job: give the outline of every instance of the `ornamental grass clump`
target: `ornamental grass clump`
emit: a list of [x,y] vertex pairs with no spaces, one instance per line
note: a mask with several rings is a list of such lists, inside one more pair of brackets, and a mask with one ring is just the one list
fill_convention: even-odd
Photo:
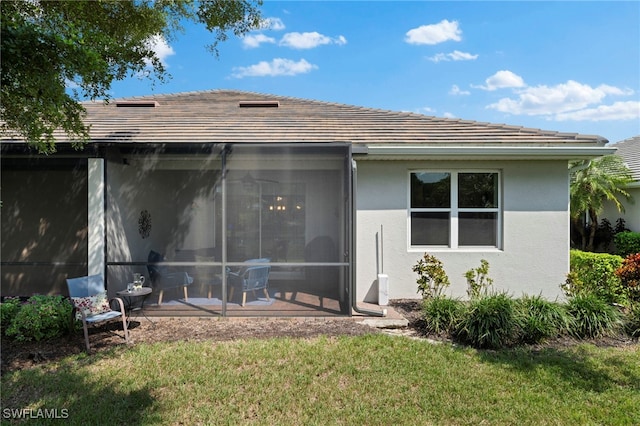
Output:
[[423,317],[426,331],[439,335],[447,335],[452,334],[455,330],[465,309],[465,305],[462,301],[442,296],[438,296],[429,299],[425,299],[423,303]]
[[512,345],[517,340],[518,330],[518,318],[515,300],[505,293],[496,293],[471,300],[456,329],[455,335],[462,342],[477,348],[497,349]]
[[566,311],[563,306],[558,303],[550,302],[539,295],[535,296],[528,296],[526,295],[517,301],[520,332],[520,342],[529,344],[538,343],[550,338],[556,337],[569,329],[570,321]]
[[625,317],[624,322],[624,327],[626,334],[633,338],[640,339],[640,303],[634,303],[628,311]]
[[571,326],[568,332],[578,338],[593,338],[611,335],[617,332],[622,322],[621,314],[616,307],[608,303],[594,294],[586,293],[581,293],[569,299],[566,307],[567,312],[571,319]]

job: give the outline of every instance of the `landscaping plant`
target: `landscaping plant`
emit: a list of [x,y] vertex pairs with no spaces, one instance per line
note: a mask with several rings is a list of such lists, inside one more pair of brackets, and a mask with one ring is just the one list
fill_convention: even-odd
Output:
[[573,297],[579,294],[593,294],[608,303],[627,304],[627,292],[623,286],[619,277],[616,276],[615,272],[622,264],[622,257],[603,253],[598,253],[584,252],[576,250],[570,250],[570,272],[567,276],[567,280],[561,287],[567,297]]
[[635,253],[627,256],[623,261],[621,266],[615,271],[615,275],[620,279],[622,285],[625,289],[628,299],[633,302],[640,303],[640,253]]
[[640,303],[634,303],[628,311],[625,317],[624,323],[624,327],[625,331],[630,337],[635,338],[640,338]]
[[617,253],[621,256],[626,256],[630,254],[639,253],[640,251],[640,232],[632,232],[621,232],[615,235],[614,240],[617,249]]
[[465,305],[462,301],[442,296],[437,296],[423,301],[423,318],[425,322],[425,329],[429,332],[439,335],[448,334],[452,334],[455,330],[465,309]]
[[489,269],[489,263],[485,259],[481,259],[481,265],[477,268],[469,270],[464,274],[468,284],[467,293],[471,299],[476,299],[482,295],[488,294],[488,289],[493,283],[493,279],[488,277]]
[[570,334],[579,338],[595,338],[614,334],[618,329],[621,324],[621,315],[617,308],[594,294],[590,293],[580,293],[569,299],[566,308],[571,320]]
[[450,285],[449,278],[444,270],[442,262],[434,256],[427,253],[425,253],[422,259],[419,259],[417,264],[413,266],[412,270],[418,274],[418,291],[422,296],[424,298],[432,298],[439,297],[443,290]]
[[2,331],[5,335],[7,330],[20,309],[21,305],[21,300],[17,297],[6,297],[0,305],[0,324]]
[[539,295],[537,296],[525,296],[517,301],[520,330],[520,341],[527,344],[539,343],[547,339],[555,337],[569,329],[569,319],[565,309],[561,304],[548,301]]
[[39,340],[52,338],[60,336],[68,330],[71,323],[72,306],[69,300],[61,296],[53,296],[37,295],[29,298],[25,304],[23,304],[15,315],[11,323],[4,333],[8,336],[11,336],[20,341]]
[[507,293],[497,293],[470,300],[467,310],[466,309],[459,322],[455,334],[460,341],[477,348],[483,348],[496,349],[511,345],[515,342],[518,331],[518,319],[515,302]]

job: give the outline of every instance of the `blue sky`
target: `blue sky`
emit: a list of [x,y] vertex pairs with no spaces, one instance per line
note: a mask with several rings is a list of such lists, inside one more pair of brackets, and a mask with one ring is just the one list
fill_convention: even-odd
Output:
[[172,77],[166,84],[155,84],[133,77],[113,85],[111,93],[114,98],[217,89],[231,89],[302,98],[429,115],[603,136],[613,143],[640,134],[640,2],[519,2],[473,2],[291,1],[279,2],[266,0],[261,9],[266,21],[265,28],[241,38],[232,36],[219,46],[219,59],[205,49],[213,38],[203,27],[189,26],[168,43],[157,41],[156,48]]

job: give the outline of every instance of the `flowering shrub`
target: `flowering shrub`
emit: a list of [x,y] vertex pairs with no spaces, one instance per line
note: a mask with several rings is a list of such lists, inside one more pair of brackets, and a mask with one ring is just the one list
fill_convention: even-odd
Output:
[[640,302],[640,253],[635,253],[627,256],[623,261],[621,266],[615,271],[615,275],[621,280],[622,285],[626,288],[629,299],[635,302]]

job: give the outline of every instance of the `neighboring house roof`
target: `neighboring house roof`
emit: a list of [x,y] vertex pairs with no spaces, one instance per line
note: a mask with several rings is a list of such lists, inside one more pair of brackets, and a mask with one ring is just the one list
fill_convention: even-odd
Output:
[[634,181],[640,182],[640,136],[636,136],[616,143],[609,146],[617,148],[616,155],[620,156],[630,170]]
[[[496,153],[505,147],[524,149],[559,149],[600,154],[613,150],[602,148],[608,141],[602,137],[456,119],[440,118],[405,112],[398,112],[265,94],[228,90],[213,90],[110,100],[108,104],[101,102],[82,102],[88,112],[84,122],[91,125],[91,141],[98,143],[228,143],[349,142],[366,150],[377,147],[398,147],[408,155],[407,146],[429,146],[435,149],[466,148],[474,155],[473,147],[485,149],[493,147]],[[60,130],[54,134],[58,142],[68,142],[66,135]],[[3,142],[18,140],[4,137]]]

